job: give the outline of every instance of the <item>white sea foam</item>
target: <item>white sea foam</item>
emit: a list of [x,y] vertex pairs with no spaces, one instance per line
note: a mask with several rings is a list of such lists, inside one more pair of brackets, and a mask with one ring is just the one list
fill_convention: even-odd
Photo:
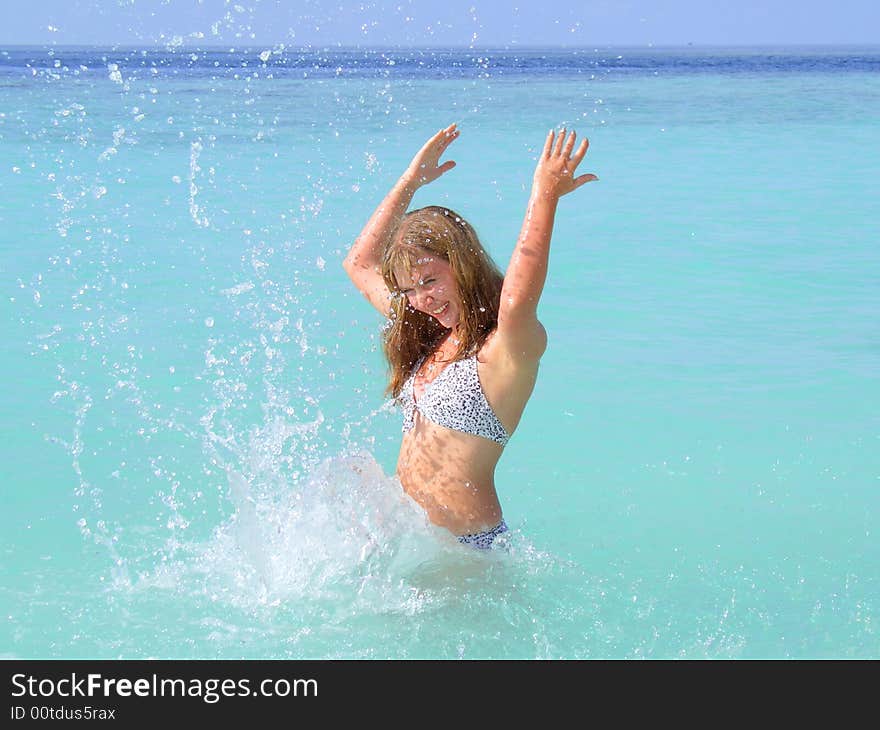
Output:
[[142,574],[136,590],[184,586],[191,592],[196,577],[207,597],[250,611],[260,606],[300,605],[305,612],[329,601],[340,603],[335,610],[356,613],[411,612],[419,610],[420,602],[438,599],[424,594],[423,579],[436,584],[438,574],[447,582],[455,568],[475,559],[483,563],[488,556],[464,550],[448,532],[429,523],[420,507],[405,494],[396,478],[387,475],[368,451],[327,458],[294,484],[280,482],[266,471],[249,477],[235,468],[228,469],[229,497],[233,510],[229,518],[219,525],[206,542],[189,544],[174,561],[159,561],[153,570]]

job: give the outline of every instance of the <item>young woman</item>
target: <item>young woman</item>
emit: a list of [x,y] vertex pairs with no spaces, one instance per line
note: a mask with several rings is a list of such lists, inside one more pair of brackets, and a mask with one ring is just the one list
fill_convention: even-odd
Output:
[[534,385],[547,338],[536,311],[547,273],[550,241],[558,199],[597,177],[591,174],[573,176],[589,145],[585,138],[575,150],[576,132],[549,132],[536,168],[524,223],[504,277],[481,245],[473,228],[451,209],[431,206],[406,213],[415,192],[456,166],[452,160],[440,164],[440,157],[460,133],[454,123],[429,139],[370,218],[343,263],[354,284],[389,322],[384,333],[384,348],[391,370],[388,392],[401,403],[404,415],[403,436],[396,472],[405,492],[424,508],[430,521],[451,531],[461,542],[482,548],[489,547],[496,536],[506,531],[493,474],[507,441],[517,427]]

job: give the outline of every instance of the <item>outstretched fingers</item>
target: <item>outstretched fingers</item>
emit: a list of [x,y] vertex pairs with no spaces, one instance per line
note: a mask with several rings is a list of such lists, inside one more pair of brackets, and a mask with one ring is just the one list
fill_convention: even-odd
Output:
[[[457,128],[457,124],[453,123],[438,133],[442,136],[440,143],[439,150],[441,155],[445,152],[449,145],[459,136],[460,132]],[[448,160],[438,167],[437,171],[439,176],[454,168],[457,164],[452,160]]]
[[426,150],[431,148],[438,149],[442,151],[461,134],[457,128],[457,124],[453,123],[447,127],[439,130],[426,142],[423,148]]
[[540,190],[547,190],[561,197],[587,183],[599,179],[595,174],[589,173],[575,177],[575,171],[584,158],[589,147],[589,140],[585,137],[579,140],[575,130],[568,131],[564,126],[558,131],[551,129],[546,138],[541,159],[538,164],[535,175],[536,184]]
[[553,153],[554,156],[559,156],[562,150],[566,135],[566,129],[563,127],[556,141],[555,147]]
[[544,147],[541,155],[545,158],[549,158],[553,147],[555,132],[551,129],[548,134],[547,138],[546,138]]
[[455,167],[456,162],[449,160],[440,165],[440,159],[444,154],[449,146],[459,135],[457,124],[453,123],[439,130],[427,140],[411,162],[409,170],[419,186],[429,183]]
[[439,131],[436,137],[437,140],[441,149],[444,149],[461,134],[454,123],[448,127]]
[[589,143],[587,138],[583,138],[577,150],[572,158],[574,163],[575,167],[583,160],[586,153],[589,147]]
[[560,131],[558,138],[553,130],[551,130],[545,142],[543,155],[546,157],[554,156],[568,158],[578,161],[585,155],[588,145],[586,138],[582,140],[577,152],[572,157],[577,139],[576,131],[567,132],[566,128],[563,127]]
[[573,150],[576,138],[576,132],[572,130],[566,141],[564,148],[563,154],[565,158],[570,158]]

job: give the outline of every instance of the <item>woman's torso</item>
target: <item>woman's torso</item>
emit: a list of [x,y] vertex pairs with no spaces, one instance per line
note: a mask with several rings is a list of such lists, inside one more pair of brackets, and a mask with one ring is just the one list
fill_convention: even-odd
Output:
[[[406,492],[423,507],[432,522],[460,535],[483,531],[497,525],[503,517],[494,480],[495,469],[503,451],[501,433],[511,435],[517,426],[534,387],[539,361],[513,357],[494,346],[491,334],[476,354],[474,363],[459,363],[449,372],[452,350],[442,344],[434,354],[421,362],[401,395],[407,397],[407,388],[411,387],[414,406],[410,427],[404,434],[397,465],[397,474]],[[420,411],[420,401],[427,405],[438,400],[437,393],[442,388],[445,414],[453,413],[457,406],[470,411],[450,420],[451,427],[434,422]],[[477,386],[485,397],[482,402],[490,411],[473,416],[474,405],[458,397],[463,383],[466,388],[475,366]],[[458,430],[462,421],[480,421],[474,430],[483,436]],[[496,428],[485,425],[497,417]]]

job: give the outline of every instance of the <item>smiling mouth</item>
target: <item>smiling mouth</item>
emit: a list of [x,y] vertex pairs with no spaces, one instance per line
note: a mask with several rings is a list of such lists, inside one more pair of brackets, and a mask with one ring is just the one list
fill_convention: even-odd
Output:
[[439,315],[445,311],[448,307],[448,302],[436,310],[432,310],[431,314],[435,316]]

